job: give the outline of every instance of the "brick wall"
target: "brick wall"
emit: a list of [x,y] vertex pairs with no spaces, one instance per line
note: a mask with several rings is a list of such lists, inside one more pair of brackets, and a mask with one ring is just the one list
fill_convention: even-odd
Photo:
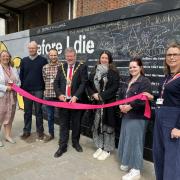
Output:
[[125,7],[132,5],[146,2],[151,0],[77,0],[77,4],[76,5],[77,9],[76,13],[76,17],[84,16],[89,15],[106,11],[120,8]]

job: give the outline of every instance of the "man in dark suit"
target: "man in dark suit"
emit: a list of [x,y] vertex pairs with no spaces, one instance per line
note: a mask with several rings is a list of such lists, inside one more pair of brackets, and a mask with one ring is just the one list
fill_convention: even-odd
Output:
[[[65,51],[65,55],[66,63],[62,64],[59,68],[54,83],[54,89],[57,97],[60,101],[67,102],[71,103],[82,102],[82,98],[88,78],[87,70],[87,66],[85,64],[76,61],[76,51],[72,48],[67,48]],[[59,109],[60,123],[60,132],[59,147],[57,151],[54,155],[54,157],[59,157],[64,153],[67,151],[67,146],[69,137],[69,133],[70,121],[72,122],[72,145],[78,152],[82,152],[83,150],[79,143],[80,135],[80,124],[81,120],[82,110],[75,110],[69,109],[61,108]]]

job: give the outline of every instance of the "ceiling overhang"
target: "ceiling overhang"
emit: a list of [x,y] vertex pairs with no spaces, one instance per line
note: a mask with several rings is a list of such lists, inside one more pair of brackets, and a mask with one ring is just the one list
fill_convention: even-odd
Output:
[[0,17],[5,19],[9,17],[10,16],[12,15],[10,14],[21,14],[22,11],[26,9],[37,5],[41,3],[51,3],[51,0],[0,0]]

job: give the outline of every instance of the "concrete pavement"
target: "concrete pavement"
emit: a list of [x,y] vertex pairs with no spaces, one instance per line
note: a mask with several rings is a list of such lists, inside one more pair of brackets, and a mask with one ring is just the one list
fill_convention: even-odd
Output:
[[[35,125],[35,119],[33,116],[33,121],[32,134],[30,138],[26,141],[21,140],[19,136],[22,132],[23,126],[23,113],[21,110],[17,110],[14,122],[13,123],[13,136],[16,140],[16,144],[11,144],[7,142],[4,142],[5,147],[0,147],[0,180],[120,180],[125,173],[120,170],[115,151],[106,161],[100,161],[93,159],[92,155],[95,150],[95,148],[91,139],[84,136],[81,136],[80,144],[82,145],[84,151],[81,153],[76,152],[74,148],[73,149],[71,145],[71,141],[69,141],[68,151],[61,157],[56,159],[53,156],[58,147],[58,142],[59,126],[55,125],[55,134],[56,138],[52,141],[48,143],[44,143],[36,140]],[[144,160],[144,169],[142,172],[142,176],[141,180],[155,180],[153,164]],[[45,133],[47,133],[47,123],[48,122],[44,121]]]

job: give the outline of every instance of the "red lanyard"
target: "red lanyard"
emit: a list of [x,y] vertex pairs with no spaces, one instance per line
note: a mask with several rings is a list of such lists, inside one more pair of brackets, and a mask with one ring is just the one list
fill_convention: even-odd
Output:
[[161,95],[161,97],[160,95],[161,99],[164,93],[165,86],[169,83],[180,77],[180,73],[177,73],[177,74],[173,76],[173,78],[168,80],[168,77],[167,77],[162,86]]

